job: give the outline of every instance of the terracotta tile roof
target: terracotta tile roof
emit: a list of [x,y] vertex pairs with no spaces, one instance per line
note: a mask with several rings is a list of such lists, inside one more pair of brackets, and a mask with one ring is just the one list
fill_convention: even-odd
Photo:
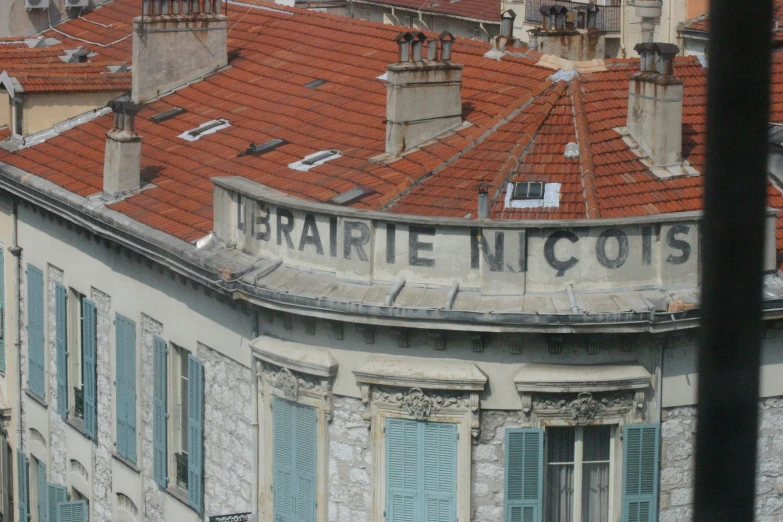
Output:
[[0,68],[4,69],[19,64],[31,64],[35,63],[44,64],[48,63],[53,64],[58,64],[65,63],[59,58],[65,54],[63,49],[58,47],[40,48],[17,47],[13,46],[0,45]]
[[15,70],[13,76],[20,84],[25,93],[38,92],[87,92],[110,91],[131,91],[131,72],[114,73],[108,72],[104,67],[102,71],[85,71],[81,70],[75,71],[64,68],[62,69],[34,70]]
[[483,21],[496,24],[500,24],[501,5],[500,0],[356,0],[356,4],[366,3],[393,6],[428,13],[464,18],[472,20]]

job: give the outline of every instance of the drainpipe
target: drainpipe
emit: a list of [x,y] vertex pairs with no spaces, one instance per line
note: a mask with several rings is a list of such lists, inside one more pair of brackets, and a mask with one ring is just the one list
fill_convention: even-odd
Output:
[[22,451],[22,424],[21,420],[22,412],[22,396],[23,392],[21,360],[21,341],[20,337],[21,325],[21,304],[20,293],[21,249],[18,244],[17,224],[18,222],[18,199],[14,197],[12,204],[12,215],[11,244],[9,251],[15,259],[14,264],[13,287],[15,306],[15,315],[14,319],[16,324],[14,342],[15,364],[15,371],[17,383],[15,424],[16,430],[16,441],[17,449]]
[[[254,450],[254,456],[253,491],[251,508],[254,512],[253,522],[259,522],[261,518],[259,493],[260,485],[259,481],[260,465],[259,445],[260,443],[260,420],[258,416],[259,409],[258,396],[258,378],[256,374],[254,358],[251,351],[251,377],[253,381],[252,391],[253,395],[251,402],[254,406],[252,427],[253,431]],[[260,332],[259,327],[259,312],[258,307],[252,305],[252,310],[251,341],[258,337]]]

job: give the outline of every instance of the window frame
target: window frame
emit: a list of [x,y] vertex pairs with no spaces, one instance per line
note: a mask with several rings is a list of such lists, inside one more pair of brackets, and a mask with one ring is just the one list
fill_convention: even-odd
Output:
[[15,96],[11,98],[11,118],[10,122],[11,132],[12,136],[20,137],[24,137],[24,98],[20,96]]
[[67,291],[66,311],[67,317],[67,350],[66,348],[68,369],[66,383],[68,394],[67,402],[68,406],[67,418],[74,423],[84,431],[83,423],[85,419],[76,415],[76,396],[75,387],[78,382],[82,392],[82,410],[83,408],[84,373],[83,363],[84,359],[83,326],[83,299],[88,299],[87,295],[72,287],[66,285]]
[[188,434],[188,425],[187,412],[183,413],[182,403],[187,404],[187,384],[183,396],[181,388],[183,375],[182,367],[184,363],[184,376],[187,380],[187,365],[188,355],[195,355],[193,352],[182,346],[173,342],[168,342],[167,367],[167,415],[170,422],[167,423],[167,466],[168,490],[176,494],[187,495],[189,490],[181,486],[177,480],[177,453],[187,454],[187,444],[182,445],[182,433]]
[[622,439],[619,431],[623,428],[618,424],[608,424],[601,424],[575,425],[567,426],[551,425],[544,428],[544,441],[542,515],[542,520],[547,520],[547,492],[548,474],[550,470],[550,464],[547,457],[547,447],[549,436],[549,431],[554,428],[576,430],[574,437],[574,465],[572,518],[574,522],[582,522],[582,499],[583,467],[584,463],[583,454],[584,428],[598,426],[610,426],[609,453],[609,481],[608,522],[612,522],[618,519],[619,515],[615,518],[615,512],[622,507],[618,499],[622,497],[622,469],[619,470],[620,483],[618,484],[617,456],[622,454],[622,448],[618,448],[618,442]]

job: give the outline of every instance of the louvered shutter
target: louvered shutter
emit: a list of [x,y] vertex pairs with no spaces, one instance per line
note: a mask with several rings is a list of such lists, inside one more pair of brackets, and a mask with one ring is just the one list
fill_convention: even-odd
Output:
[[316,522],[316,492],[317,412],[315,408],[306,405],[296,404],[295,441],[296,446],[295,457],[296,487],[295,517],[296,522]]
[[420,473],[421,436],[420,425],[417,421],[389,418],[386,422],[386,474],[387,522],[415,522],[419,521],[420,503]]
[[27,522],[29,517],[29,511],[28,507],[29,497],[28,468],[28,460],[26,455],[17,449],[17,461],[18,489],[19,497],[18,501],[19,511],[19,518],[20,522]]
[[83,375],[84,427],[85,432],[92,440],[97,440],[96,411],[96,342],[97,321],[95,305],[90,299],[82,298],[82,311],[83,319],[82,324],[83,356]]
[[423,480],[424,488],[424,518],[425,522],[450,522],[456,519],[456,481],[457,447],[457,425],[449,423],[441,423],[427,422],[422,424],[423,436]]
[[203,505],[202,477],[203,461],[203,405],[204,401],[203,382],[203,364],[199,359],[189,354],[188,359],[188,464],[188,502],[191,507],[200,513]]
[[5,255],[5,250],[3,247],[0,251],[0,373],[5,373],[6,369],[6,344],[5,340],[6,334],[5,307],[5,288],[4,284],[5,278],[5,265],[4,261]]
[[45,401],[44,330],[43,281],[43,272],[32,265],[28,265],[27,270],[28,298],[28,317],[27,321],[28,341],[28,356],[29,368],[28,383],[29,391]]
[[67,416],[68,404],[67,398],[68,394],[67,389],[67,292],[66,288],[59,284],[55,284],[55,309],[56,329],[55,336],[56,358],[56,367],[57,377],[56,381],[57,405],[57,413],[65,418]]
[[294,518],[294,498],[295,494],[294,457],[295,447],[294,442],[295,432],[296,404],[286,400],[275,397],[272,404],[273,410],[273,472],[274,516],[276,522],[292,522]]
[[623,522],[657,522],[657,505],[659,458],[659,425],[625,425],[624,430],[623,489]]
[[167,353],[166,341],[155,335],[153,342],[153,462],[153,470],[154,480],[163,488],[168,487],[167,466]]
[[136,462],[136,323],[118,314],[116,318],[116,387],[117,402],[116,413],[116,426],[117,450],[119,455],[131,462]]
[[46,476],[46,467],[38,461],[36,466],[37,476],[37,489],[36,487],[37,498],[38,518],[39,522],[48,522],[48,490]]
[[518,429],[507,429],[506,435],[505,462],[506,467],[505,490],[505,522],[538,522],[542,521],[543,495],[543,445],[544,429]]
[[87,522],[88,518],[88,507],[86,501],[82,500],[77,501],[63,502],[58,504],[58,522]]
[[57,512],[57,505],[67,501],[67,492],[66,487],[51,483],[47,483],[48,509],[49,522],[59,522]]

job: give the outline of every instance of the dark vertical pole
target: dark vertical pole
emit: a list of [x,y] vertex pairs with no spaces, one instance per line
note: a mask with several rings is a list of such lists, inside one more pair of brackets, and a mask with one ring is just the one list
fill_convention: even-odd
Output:
[[705,179],[705,214],[701,228],[704,241],[702,292],[703,316],[700,345],[694,515],[695,522],[752,522],[754,513],[754,502],[759,370],[761,338],[761,307],[766,179],[767,129],[769,97],[772,0],[711,0],[710,16],[707,155]]

